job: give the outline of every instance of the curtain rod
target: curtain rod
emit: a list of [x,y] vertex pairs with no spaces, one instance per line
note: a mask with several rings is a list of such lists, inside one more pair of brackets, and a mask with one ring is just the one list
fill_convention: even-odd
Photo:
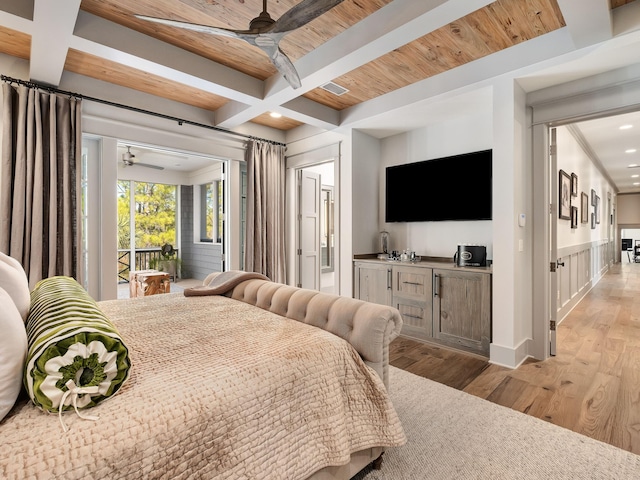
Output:
[[187,124],[245,138],[249,140],[255,140],[286,147],[286,144],[241,133],[210,125],[200,123],[135,107],[117,103],[102,99],[72,92],[61,90],[55,87],[40,84],[10,77],[4,75],[0,75],[0,80],[9,83],[13,83],[31,88],[35,88],[44,90],[50,93],[57,93],[85,100],[103,104],[135,112],[153,116],[177,122],[180,125]]

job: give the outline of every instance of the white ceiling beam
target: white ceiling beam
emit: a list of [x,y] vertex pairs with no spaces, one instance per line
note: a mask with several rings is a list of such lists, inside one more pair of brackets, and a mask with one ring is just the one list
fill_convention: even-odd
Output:
[[212,93],[241,103],[249,103],[260,99],[263,94],[263,82],[240,72],[135,31],[85,12],[80,12],[71,45],[74,49],[109,60]]
[[558,5],[561,11],[576,48],[580,48],[602,42],[611,39],[613,35],[612,18],[611,9],[608,0],[558,0]]
[[36,0],[34,6],[30,62],[30,80],[54,86],[59,85],[66,59],[69,46],[80,5],[81,0],[60,0],[53,2],[49,0]]
[[294,120],[321,128],[327,130],[332,130],[339,126],[340,118],[340,112],[334,109],[310,100],[304,97],[299,97],[281,105],[276,110],[283,115]]
[[254,118],[263,113],[304,94],[385,54],[483,7],[490,4],[493,0],[395,0],[330,40],[321,45],[294,64],[302,82],[302,88],[295,90],[291,89],[280,75],[275,75],[266,82],[266,93],[264,101],[252,105],[247,108],[236,108],[229,106],[216,114],[218,125],[228,128],[233,128]]
[[370,122],[376,118],[410,106],[427,98],[436,101],[443,95],[450,95],[454,92],[462,92],[466,88],[479,88],[485,82],[510,72],[554,58],[574,51],[572,40],[566,29],[560,29],[460,66],[450,70],[342,111],[340,127],[364,128],[369,120]]
[[32,12],[24,11],[16,12],[6,11],[0,4],[0,25],[6,28],[30,35],[32,34],[33,29]]
[[637,31],[640,29],[640,2],[636,2],[632,2],[617,8],[612,11],[613,23],[613,33],[615,37]]

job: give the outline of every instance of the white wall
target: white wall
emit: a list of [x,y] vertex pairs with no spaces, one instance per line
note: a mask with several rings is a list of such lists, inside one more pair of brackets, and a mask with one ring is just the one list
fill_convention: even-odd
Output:
[[518,216],[525,213],[525,218],[531,218],[532,179],[530,162],[526,154],[528,133],[526,127],[526,100],[524,92],[510,77],[495,80],[493,95],[493,173],[493,245],[494,249],[492,315],[492,342],[490,348],[490,357],[492,362],[512,367],[519,365],[529,354],[528,348],[532,333],[532,221],[526,222],[523,228],[518,223]]
[[620,225],[640,225],[640,194],[619,194],[617,197],[617,223]]
[[[380,143],[380,165],[375,180],[377,187],[377,221],[380,231],[385,230],[389,232],[390,240],[390,250],[398,250],[411,249],[421,256],[452,257],[458,244],[462,243],[486,245],[488,258],[492,258],[492,221],[456,221],[434,222],[385,223],[385,169],[389,166],[416,162],[492,148],[492,117],[485,114],[434,125],[383,139]],[[372,249],[364,254],[378,251],[378,237],[374,235]],[[361,201],[363,209],[373,197]],[[451,182],[452,189],[455,190],[455,179],[442,179]],[[360,218],[362,210],[357,210]],[[358,170],[357,175],[363,174]]]
[[[607,180],[593,163],[567,126],[556,127],[557,137],[557,168],[563,170],[570,175],[574,172],[578,177],[578,197],[571,197],[571,204],[578,207],[578,228],[572,229],[570,220],[557,218],[557,235],[558,249],[571,246],[584,244],[609,238],[610,232],[610,223],[607,208],[608,193],[614,201],[615,194],[613,189]],[[595,229],[591,228],[590,214],[594,212],[594,208],[591,204],[591,192],[592,188],[600,198],[600,222]],[[581,192],[588,194],[588,223],[581,223]]]
[[379,210],[381,192],[378,187],[378,181],[381,159],[381,141],[362,132],[354,131],[353,136],[352,159],[353,177],[352,182],[353,208],[354,214],[352,226],[353,232],[353,254],[364,254],[377,253],[379,249],[379,232],[384,229],[379,222],[380,208]]

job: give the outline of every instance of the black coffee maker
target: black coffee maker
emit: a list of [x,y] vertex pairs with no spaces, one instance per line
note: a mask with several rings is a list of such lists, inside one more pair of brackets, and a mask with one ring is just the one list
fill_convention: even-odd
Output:
[[486,246],[478,245],[470,245],[458,244],[456,253],[454,255],[454,262],[456,266],[463,267],[486,267]]

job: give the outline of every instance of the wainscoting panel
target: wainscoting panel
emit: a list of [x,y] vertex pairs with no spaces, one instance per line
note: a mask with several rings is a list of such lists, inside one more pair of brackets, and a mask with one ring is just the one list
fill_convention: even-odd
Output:
[[558,307],[557,318],[559,323],[599,280],[605,274],[613,260],[611,253],[613,251],[610,240],[597,241],[558,249],[559,263],[564,263],[564,266],[558,266],[557,272],[558,288]]

